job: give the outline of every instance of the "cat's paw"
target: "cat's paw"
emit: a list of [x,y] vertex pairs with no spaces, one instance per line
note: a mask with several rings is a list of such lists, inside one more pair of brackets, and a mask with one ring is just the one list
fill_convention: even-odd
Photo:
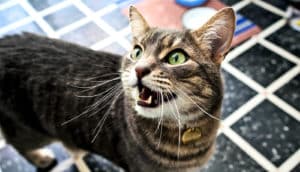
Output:
[[49,168],[50,166],[52,167],[56,165],[54,164],[57,164],[54,153],[49,149],[45,148],[40,148],[42,149],[38,149],[31,151],[27,152],[27,156],[33,164],[39,168],[43,169],[45,168]]

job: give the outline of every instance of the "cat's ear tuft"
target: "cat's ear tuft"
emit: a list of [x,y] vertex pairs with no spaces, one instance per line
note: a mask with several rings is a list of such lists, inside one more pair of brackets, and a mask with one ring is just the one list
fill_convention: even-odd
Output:
[[145,34],[149,29],[149,27],[146,21],[136,8],[134,6],[130,6],[129,11],[129,17],[131,29],[133,37],[138,38]]
[[200,28],[198,30],[192,31],[192,34],[198,44],[208,50],[212,52],[212,59],[215,63],[220,64],[222,61],[226,52],[230,49],[232,40],[234,35],[235,27],[235,16],[234,12],[232,8],[223,8],[223,9],[219,11],[205,24]]

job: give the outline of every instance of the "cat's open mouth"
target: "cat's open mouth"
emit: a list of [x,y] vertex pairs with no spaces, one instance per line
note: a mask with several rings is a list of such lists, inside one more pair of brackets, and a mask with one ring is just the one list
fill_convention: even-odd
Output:
[[162,101],[165,102],[167,102],[171,100],[176,98],[176,94],[172,93],[166,93],[164,92],[162,93],[154,91],[147,87],[142,85],[143,84],[139,84],[138,86],[139,94],[137,102],[138,105],[146,107],[156,107],[162,103]]

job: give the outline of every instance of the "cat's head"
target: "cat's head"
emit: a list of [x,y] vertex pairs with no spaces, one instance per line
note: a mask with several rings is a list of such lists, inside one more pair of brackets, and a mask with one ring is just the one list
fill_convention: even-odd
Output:
[[171,30],[153,27],[150,27],[140,13],[134,7],[130,7],[130,22],[133,38],[133,48],[125,57],[123,61],[122,72],[122,82],[125,90],[125,94],[130,97],[130,101],[139,115],[150,118],[157,118],[162,116],[173,118],[190,119],[206,113],[212,113],[214,108],[219,108],[222,98],[222,84],[220,76],[220,65],[224,57],[225,53],[229,50],[233,36],[235,27],[235,17],[232,8],[224,8],[217,13],[205,24],[197,30]]

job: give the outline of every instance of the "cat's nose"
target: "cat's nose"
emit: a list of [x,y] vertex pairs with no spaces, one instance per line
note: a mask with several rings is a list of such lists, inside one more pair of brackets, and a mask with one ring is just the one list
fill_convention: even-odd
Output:
[[139,79],[143,78],[143,77],[151,72],[150,68],[146,67],[136,67],[135,69],[138,80]]

